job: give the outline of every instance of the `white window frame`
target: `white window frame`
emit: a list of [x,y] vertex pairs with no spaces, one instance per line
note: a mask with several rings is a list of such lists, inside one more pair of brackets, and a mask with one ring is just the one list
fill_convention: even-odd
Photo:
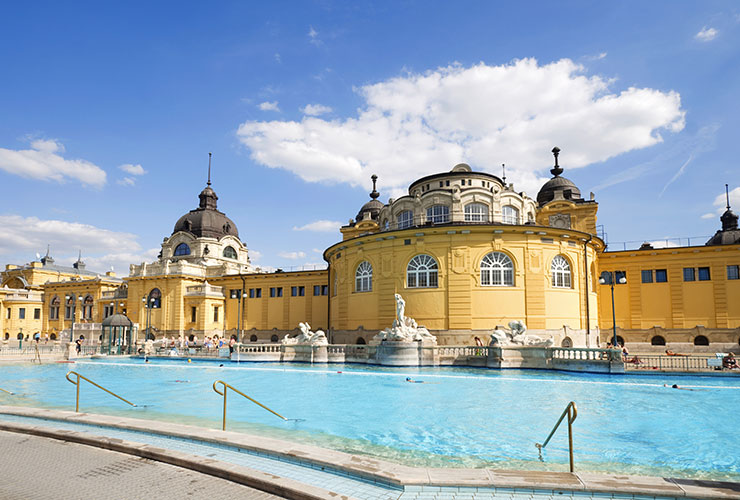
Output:
[[513,262],[509,256],[501,252],[491,252],[484,256],[481,262],[481,286],[514,286],[514,267]]
[[489,207],[483,203],[473,202],[465,205],[464,210],[464,218],[465,222],[478,222],[487,223],[489,219]]
[[450,222],[450,210],[448,206],[440,204],[429,206],[426,211],[427,222],[431,222],[434,224],[442,224]]
[[368,292],[372,291],[372,281],[373,269],[371,264],[367,261],[363,261],[357,267],[355,275],[355,292]]
[[560,255],[556,255],[551,262],[552,286],[556,288],[572,288],[571,271],[570,265],[567,259]]
[[438,288],[438,263],[432,256],[425,254],[420,254],[412,258],[407,266],[406,275],[406,280],[407,288]]
[[519,224],[519,219],[520,213],[519,209],[512,205],[504,205],[502,208],[502,222],[505,224]]
[[405,210],[400,212],[398,216],[397,221],[398,229],[405,229],[409,228],[413,226],[413,220],[414,218],[412,210]]

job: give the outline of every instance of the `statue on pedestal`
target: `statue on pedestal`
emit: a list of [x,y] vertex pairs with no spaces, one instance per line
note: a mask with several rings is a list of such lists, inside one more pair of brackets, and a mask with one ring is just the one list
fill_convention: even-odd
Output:
[[310,325],[306,322],[302,322],[298,324],[301,332],[298,336],[291,338],[287,333],[281,342],[285,345],[328,345],[328,341],[323,331],[321,330],[314,332],[310,330]]
[[547,339],[543,339],[537,336],[526,334],[527,329],[525,324],[519,320],[515,320],[508,323],[509,331],[499,326],[491,333],[491,340],[489,345],[506,346],[520,346],[543,347],[550,347],[554,345],[554,339],[551,337]]
[[396,317],[391,327],[383,330],[373,338],[377,341],[403,341],[407,342],[416,341],[429,341],[436,344],[436,337],[430,334],[426,328],[418,325],[414,319],[405,316],[405,302],[400,294],[395,294],[396,308]]

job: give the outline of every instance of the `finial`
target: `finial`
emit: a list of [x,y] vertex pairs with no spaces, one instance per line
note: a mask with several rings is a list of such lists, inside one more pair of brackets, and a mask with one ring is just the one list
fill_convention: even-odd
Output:
[[503,172],[502,180],[505,186],[506,183],[506,178],[505,167],[505,163],[502,163],[502,166]]
[[558,161],[558,157],[561,149],[556,146],[552,150],[555,159],[555,163],[554,168],[549,171],[556,177],[563,173],[563,169],[559,166]]
[[728,188],[728,184],[725,184],[726,190],[726,197],[727,207],[725,207],[729,210],[730,209],[729,192]]
[[211,160],[212,154],[213,153],[209,152],[209,157],[208,172],[208,176],[207,185],[210,186],[211,184]]
[[49,257],[50,253],[50,244],[47,244],[47,248],[46,257]]
[[373,184],[373,189],[371,193],[370,192],[370,196],[372,199],[376,199],[380,196],[376,189],[376,182],[378,178],[378,176],[374,174],[371,177]]
[[78,255],[78,262],[81,261],[81,250],[80,248]]

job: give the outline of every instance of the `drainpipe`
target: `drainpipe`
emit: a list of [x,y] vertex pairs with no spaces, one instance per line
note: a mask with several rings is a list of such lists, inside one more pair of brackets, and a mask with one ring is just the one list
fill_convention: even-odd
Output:
[[327,329],[329,333],[329,343],[332,344],[333,342],[333,332],[331,324],[331,299],[333,291],[331,284],[331,264],[329,260],[327,260],[327,284],[328,288],[327,303]]
[[240,272],[240,277],[242,281],[242,288],[240,293],[238,314],[237,335],[237,343],[241,342],[241,334],[243,315],[244,296],[245,288],[245,280],[244,276]]
[[589,269],[587,256],[587,252],[588,244],[593,240],[593,235],[589,234],[589,238],[584,244],[584,267],[585,281],[584,279],[585,286],[586,320],[586,338],[587,348],[591,347],[590,346],[590,316],[589,293],[589,288],[588,284],[589,280]]

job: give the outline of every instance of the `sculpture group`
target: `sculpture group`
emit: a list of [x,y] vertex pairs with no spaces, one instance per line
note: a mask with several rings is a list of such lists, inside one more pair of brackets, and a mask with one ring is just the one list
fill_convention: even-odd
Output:
[[509,332],[501,327],[497,327],[491,334],[491,340],[490,345],[495,346],[504,346],[509,345],[539,347],[550,347],[554,345],[554,339],[551,337],[547,339],[543,339],[540,337],[526,334],[527,329],[525,324],[519,320],[509,321]]
[[310,326],[311,325],[306,322],[299,323],[299,328],[301,332],[298,336],[291,338],[288,334],[280,341],[285,345],[328,345],[328,341],[323,331],[319,330],[315,332],[311,331]]
[[405,316],[405,302],[400,294],[395,294],[396,308],[396,318],[393,322],[392,326],[381,331],[374,338],[375,341],[399,341],[403,342],[422,341],[427,341],[436,343],[436,337],[430,334],[426,328],[418,325],[416,321],[412,318]]

